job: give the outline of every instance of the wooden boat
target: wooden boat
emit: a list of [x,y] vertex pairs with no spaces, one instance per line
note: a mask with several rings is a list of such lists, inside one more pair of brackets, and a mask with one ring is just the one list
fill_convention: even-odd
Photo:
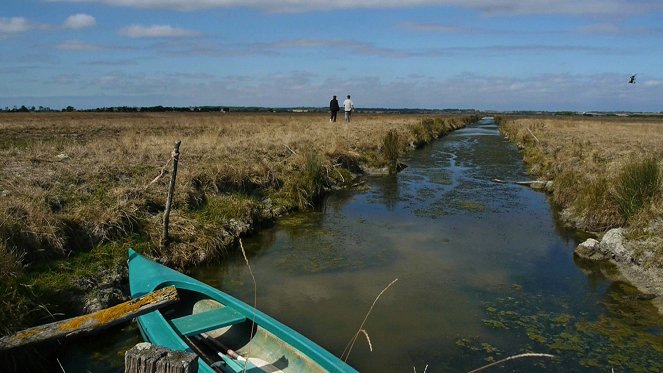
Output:
[[352,367],[289,327],[235,298],[199,281],[146,258],[129,248],[129,282],[132,299],[164,287],[174,285],[177,289],[180,300],[173,304],[138,317],[138,324],[145,341],[174,350],[194,352],[198,354],[199,372],[357,372]]

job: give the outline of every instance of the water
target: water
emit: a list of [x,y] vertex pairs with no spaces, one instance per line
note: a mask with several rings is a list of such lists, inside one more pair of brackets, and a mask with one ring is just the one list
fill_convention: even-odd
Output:
[[[257,284],[257,307],[340,356],[357,330],[378,293],[395,279],[399,279],[378,300],[363,328],[370,337],[370,345],[362,333],[353,348],[347,362],[364,372],[423,372],[428,364],[428,372],[464,372],[515,354],[531,352],[556,354],[556,359],[522,359],[506,364],[510,372],[543,372],[663,371],[663,323],[650,303],[639,299],[634,287],[607,279],[603,274],[615,271],[609,265],[574,261],[573,251],[581,236],[560,226],[544,194],[512,183],[496,183],[493,178],[510,181],[527,180],[518,149],[501,138],[493,121],[488,118],[408,155],[407,168],[396,176],[368,178],[365,191],[345,191],[328,196],[317,211],[296,214],[280,220],[275,226],[243,240]],[[254,299],[252,278],[241,254],[236,253],[220,264],[198,269],[192,275],[251,304]]]

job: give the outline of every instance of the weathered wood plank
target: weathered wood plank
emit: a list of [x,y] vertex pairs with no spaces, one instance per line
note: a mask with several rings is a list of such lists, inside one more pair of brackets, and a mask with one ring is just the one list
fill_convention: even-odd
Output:
[[197,355],[193,353],[182,351],[173,351],[159,346],[155,346],[145,342],[138,344],[125,353],[125,373],[196,373],[198,369]]
[[123,322],[172,303],[178,300],[177,290],[173,285],[153,292],[146,295],[109,308],[92,313],[27,329],[11,335],[0,338],[0,350],[8,349],[39,342],[65,337],[75,336],[109,327]]

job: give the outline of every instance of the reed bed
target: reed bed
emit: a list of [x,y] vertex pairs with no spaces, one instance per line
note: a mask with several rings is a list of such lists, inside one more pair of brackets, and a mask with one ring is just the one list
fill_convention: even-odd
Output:
[[[241,236],[285,213],[310,207],[328,190],[351,185],[363,167],[380,168],[392,165],[394,155],[426,143],[478,117],[436,117],[408,115],[358,115],[350,125],[329,122],[324,114],[168,113],[0,113],[0,300],[0,324],[10,330],[35,320],[26,309],[34,310],[47,299],[57,306],[68,291],[107,268],[124,264],[126,246],[133,245],[171,265],[182,268],[218,258],[235,245]],[[168,176],[158,178],[177,139],[181,141],[176,193],[170,219],[171,245],[160,247],[161,219],[165,204]],[[385,158],[385,139],[389,135],[389,159]]]

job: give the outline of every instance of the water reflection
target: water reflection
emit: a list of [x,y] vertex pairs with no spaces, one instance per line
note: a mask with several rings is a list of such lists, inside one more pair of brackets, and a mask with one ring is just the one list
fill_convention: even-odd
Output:
[[371,186],[375,189],[375,194],[381,198],[377,202],[382,203],[389,211],[393,211],[401,200],[400,190],[399,186],[400,184],[396,175],[391,175],[387,176],[374,178],[371,182]]

